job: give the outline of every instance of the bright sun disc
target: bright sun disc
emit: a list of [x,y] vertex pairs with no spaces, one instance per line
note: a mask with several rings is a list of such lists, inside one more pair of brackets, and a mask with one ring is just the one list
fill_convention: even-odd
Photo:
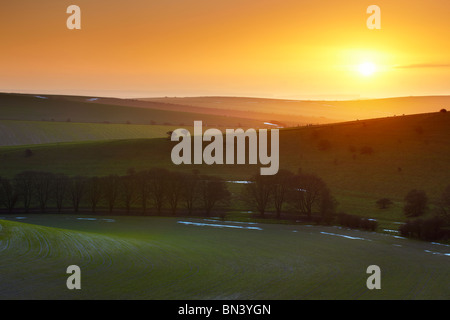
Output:
[[366,76],[370,76],[371,75],[376,71],[376,65],[370,62],[366,62],[359,65],[359,71],[362,75]]

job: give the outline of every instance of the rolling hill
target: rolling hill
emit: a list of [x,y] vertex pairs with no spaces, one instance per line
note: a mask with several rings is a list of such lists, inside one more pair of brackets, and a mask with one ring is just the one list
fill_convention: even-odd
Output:
[[181,98],[173,97],[139,99],[147,102],[164,103],[175,105],[208,108],[219,110],[226,110],[238,112],[246,112],[250,114],[257,112],[264,114],[270,114],[278,120],[283,121],[295,126],[297,123],[301,124],[319,124],[336,122],[341,121],[350,121],[360,119],[377,118],[397,115],[436,112],[443,108],[450,109],[450,96],[418,96],[416,97],[404,97],[380,99],[369,99],[334,101],[307,100],[266,99],[262,98],[236,97],[185,97]]
[[[447,167],[450,162],[450,146],[448,142],[450,138],[450,113],[431,113],[406,116],[384,118],[325,125],[286,129],[280,130],[280,167],[296,172],[315,173],[324,179],[339,202],[339,209],[349,213],[395,221],[404,219],[401,210],[402,201],[407,192],[414,188],[426,191],[431,200],[435,200],[450,180],[450,172]],[[245,180],[258,169],[260,165],[185,165],[175,166],[171,161],[170,154],[174,143],[165,139],[133,139],[127,140],[103,141],[49,145],[37,145],[32,147],[33,156],[25,157],[26,146],[0,147],[1,176],[11,176],[21,171],[31,169],[66,173],[70,175],[106,175],[112,173],[123,174],[131,167],[137,170],[159,167],[188,171],[199,169],[201,173],[217,175],[229,180]],[[375,201],[383,196],[393,199],[395,204],[392,209],[381,211],[375,208]]]
[[[449,252],[445,246],[393,237],[387,235],[328,227],[272,224],[256,224],[256,229],[234,228],[245,224],[217,221],[213,224],[203,219],[187,219],[152,217],[53,215],[30,214],[19,220],[12,216],[0,219],[1,299],[132,299],[179,300],[188,299],[251,300],[368,299],[448,299],[450,293],[448,283]],[[374,263],[382,268],[382,290],[368,290],[366,268]],[[67,290],[66,283],[69,276],[65,272],[68,266],[76,264],[81,270],[81,290]]]
[[[167,137],[167,132],[177,129],[179,126],[149,125],[115,124],[84,123],[45,121],[0,120],[0,146],[29,145],[54,143],[90,141],[124,139],[135,139],[146,138],[146,139]],[[185,126],[188,131],[193,127]]]
[[247,118],[231,117],[219,115],[174,111],[168,110],[167,104],[155,103],[153,108],[147,108],[127,106],[126,100],[122,100],[122,104],[114,104],[100,103],[102,98],[96,97],[62,96],[52,95],[33,95],[0,93],[0,120],[9,120],[45,121],[68,122],[101,123],[131,124],[187,126],[192,125],[195,120],[202,120],[206,125],[218,127],[234,127],[238,126],[247,127],[268,127],[260,120],[255,120]]

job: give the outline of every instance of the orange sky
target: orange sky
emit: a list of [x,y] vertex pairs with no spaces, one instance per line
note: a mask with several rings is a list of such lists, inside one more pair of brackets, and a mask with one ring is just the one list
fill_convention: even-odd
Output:
[[[375,1],[353,0],[338,1],[324,0],[226,0],[134,0],[130,1],[82,0],[61,1],[47,0],[17,0],[2,3],[0,15],[1,44],[0,57],[0,92],[29,92],[96,95],[130,97],[220,95],[269,97],[280,98],[328,98],[379,97],[450,94],[450,0],[379,0]],[[68,30],[66,26],[66,8],[73,3],[81,7],[82,14],[82,30]],[[376,3],[381,9],[381,30],[369,30],[366,26],[366,7]],[[357,68],[363,62],[372,62],[377,68],[372,76],[363,76]]]

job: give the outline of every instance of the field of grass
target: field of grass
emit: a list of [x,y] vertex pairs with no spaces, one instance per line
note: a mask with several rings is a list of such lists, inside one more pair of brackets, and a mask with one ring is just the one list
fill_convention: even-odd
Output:
[[342,121],[350,121],[358,119],[376,118],[389,116],[430,112],[436,112],[443,108],[447,108],[450,104],[450,96],[430,96],[404,97],[380,99],[365,99],[342,101],[312,100],[297,100],[275,99],[244,97],[222,97],[173,97],[138,99],[142,101],[175,105],[206,108],[220,110],[232,110],[242,112],[258,112],[268,114],[273,114],[276,120],[298,123],[311,123],[315,124]]
[[[243,184],[228,183],[233,196],[227,217],[227,222],[199,218],[149,217],[55,214],[4,214],[0,219],[0,299],[450,299],[449,244],[428,243],[396,237],[398,224],[406,219],[402,213],[403,197],[412,188],[425,190],[431,201],[435,201],[450,180],[449,113],[432,113],[357,121],[317,126],[284,129],[280,131],[280,168],[316,174],[325,181],[338,202],[338,211],[376,219],[379,233],[372,233],[335,227],[301,225],[293,222],[256,219],[239,197]],[[0,120],[0,177],[11,177],[24,170],[47,171],[70,175],[101,176],[111,174],[125,174],[129,168],[140,170],[158,167],[188,172],[197,169],[200,173],[219,176],[228,181],[245,180],[259,171],[260,165],[173,165],[170,156],[174,143],[166,139],[166,132],[180,126],[136,125],[149,122],[147,111],[162,117],[157,121],[186,122],[205,119],[204,115],[187,114],[165,111],[88,102],[79,97],[57,97],[46,99],[22,95],[20,104],[1,105],[2,117],[16,120]],[[66,288],[66,267],[74,263],[82,269],[82,291],[71,291]],[[376,264],[382,269],[382,290],[367,290],[366,285],[366,267]],[[392,198],[393,206],[386,210],[377,209],[374,202],[381,197]],[[221,125],[235,124],[236,119],[221,117]],[[70,116],[72,122],[58,122]],[[202,224],[217,224],[223,227],[215,227]],[[128,119],[133,124],[122,124]],[[112,124],[92,123],[105,121]],[[25,153],[30,148],[32,155]]]
[[[402,211],[403,199],[407,192],[414,188],[425,190],[432,202],[436,200],[450,180],[450,172],[447,167],[450,162],[450,146],[448,142],[450,138],[450,114],[445,113],[426,114],[359,121],[330,125],[285,129],[280,132],[280,167],[296,172],[315,173],[324,179],[339,203],[338,211],[392,222],[405,221]],[[139,170],[155,167],[164,167],[172,170],[191,171],[198,168],[201,173],[217,175],[227,180],[245,180],[259,169],[259,165],[187,165],[175,166],[171,161],[170,154],[174,143],[165,139],[134,139],[128,140],[103,141],[32,146],[33,156],[25,158],[24,153],[27,147],[13,146],[0,148],[0,176],[12,177],[16,173],[29,169],[64,173],[71,175],[90,175],[125,174],[130,167]],[[387,210],[376,209],[375,201],[384,197],[391,198],[394,203],[393,207]],[[322,150],[319,144],[324,140],[328,141],[330,148]],[[372,151],[368,154],[360,153],[364,146],[370,147]]]
[[[450,299],[450,264],[448,246],[403,239],[381,234],[327,227],[269,224],[247,224],[196,219],[108,216],[41,215],[2,216],[0,234],[0,299],[240,299]],[[366,268],[371,265],[378,265],[381,269],[381,290],[368,290]],[[81,290],[68,290],[66,268],[74,264],[81,268]],[[181,222],[223,225],[222,227],[186,224]]]
[[131,107],[126,105],[101,103],[101,100],[89,101],[89,97],[77,97],[57,96],[45,95],[47,96],[12,94],[0,93],[0,119],[7,120],[50,121],[66,122],[69,120],[73,122],[102,123],[109,123],[124,124],[128,123],[146,125],[151,124],[181,126],[192,126],[195,120],[203,120],[204,124],[220,127],[225,126],[230,128],[235,127],[239,124],[243,127],[250,127],[255,128],[263,126],[263,121],[237,117],[230,117],[211,114],[205,114],[177,111],[169,111],[166,104],[155,104],[154,108]]
[[[61,122],[41,121],[0,120],[0,146],[29,145],[67,142],[90,141],[101,141],[121,139],[142,139],[163,138],[167,137],[167,132],[179,128],[179,126],[149,125],[117,124],[77,123],[72,122],[68,123]],[[191,131],[193,127],[185,126],[184,128]]]

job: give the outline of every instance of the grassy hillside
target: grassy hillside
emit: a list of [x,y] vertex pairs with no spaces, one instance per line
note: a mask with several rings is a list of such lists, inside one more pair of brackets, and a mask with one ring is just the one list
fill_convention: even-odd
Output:
[[[447,167],[450,162],[450,146],[448,142],[450,138],[450,113],[434,113],[359,121],[338,124],[282,130],[280,134],[280,166],[295,172],[299,169],[306,173],[315,173],[324,179],[339,202],[339,210],[354,214],[395,221],[404,220],[401,210],[402,201],[407,192],[413,188],[425,190],[433,201],[450,181],[450,172]],[[176,166],[172,164],[170,154],[174,143],[164,139],[135,139],[104,142],[71,143],[54,145],[41,145],[32,147],[33,156],[25,157],[25,147],[0,147],[0,176],[11,176],[23,170],[40,170],[66,173],[72,175],[80,174],[91,175],[105,175],[111,173],[124,174],[128,168],[145,169],[158,166],[187,171],[198,169],[203,173],[219,175],[228,180],[244,180],[259,169],[260,165],[188,165]],[[386,196],[394,200],[394,208],[387,210],[375,209],[375,200]]]
[[[285,131],[281,148],[284,152],[284,165],[291,168],[297,167],[306,172],[313,172],[323,177],[330,186],[335,194],[339,195],[342,210],[364,215],[368,214],[376,217],[395,213],[394,212],[375,210],[374,201],[384,196],[400,202],[409,190],[414,188],[426,191],[431,200],[435,200],[450,182],[450,173],[448,165],[450,161],[450,130],[450,114],[446,113],[425,114],[359,121],[319,127]],[[400,207],[403,203],[398,203],[396,211],[399,219],[401,216]]]
[[[140,99],[149,102],[157,102],[178,105],[192,106],[222,110],[233,110],[243,112],[252,112],[256,111],[269,114],[276,114],[277,119],[295,123],[304,123],[304,122],[316,124],[340,121],[349,121],[360,119],[376,118],[396,115],[435,112],[443,108],[450,109],[450,96],[420,96],[418,97],[404,97],[380,99],[368,99],[341,101],[297,100],[253,98],[245,97],[189,97],[179,98],[173,97]],[[303,117],[303,119],[295,117]]]
[[[212,223],[223,227],[211,227],[212,222],[201,219],[184,219],[144,217],[105,217],[35,214],[20,217],[28,223],[0,220],[1,299],[228,299],[283,299],[287,300],[324,299],[446,299],[450,298],[448,251],[445,246],[397,238],[386,235],[326,227],[256,224],[257,229],[247,229],[245,224],[216,221]],[[380,266],[382,290],[367,290],[367,267],[374,264]],[[66,289],[67,267],[74,264],[81,268],[81,290]],[[207,224],[202,226],[185,224],[180,222]]]
[[[146,139],[167,137],[167,132],[179,128],[178,126],[150,125],[116,124],[80,123],[69,122],[71,123],[44,121],[28,121],[6,120],[0,120],[0,146],[29,145],[68,142],[99,140],[130,139],[148,138]],[[192,127],[184,126],[185,129],[191,130]]]
[[92,101],[90,97],[75,97],[44,95],[45,96],[33,95],[11,94],[0,93],[0,119],[5,120],[53,121],[66,122],[113,123],[123,124],[127,123],[136,124],[154,124],[163,125],[186,126],[193,125],[194,120],[202,120],[206,125],[220,127],[224,126],[231,127],[235,127],[239,124],[244,127],[259,127],[264,126],[263,121],[244,118],[220,116],[221,115],[203,114],[188,112],[181,112],[165,110],[163,104],[158,104],[161,108],[143,108],[101,103],[96,103],[97,100]]

